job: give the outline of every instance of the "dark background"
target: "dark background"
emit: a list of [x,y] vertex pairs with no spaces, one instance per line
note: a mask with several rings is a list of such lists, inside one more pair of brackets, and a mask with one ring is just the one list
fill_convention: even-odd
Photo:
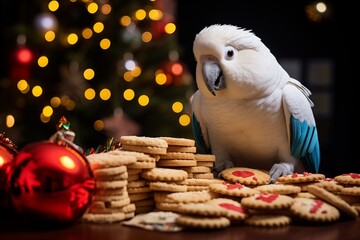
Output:
[[316,1],[231,1],[204,1],[178,0],[177,29],[180,44],[183,48],[182,59],[188,66],[195,77],[195,62],[192,51],[192,46],[195,35],[205,27],[214,24],[232,24],[252,31],[259,37],[278,59],[295,58],[304,63],[315,59],[326,59],[333,62],[332,76],[333,82],[324,89],[313,87],[308,84],[306,77],[306,64],[303,68],[299,80],[305,84],[313,93],[325,91],[332,97],[331,106],[331,114],[325,116],[315,115],[320,140],[321,162],[320,171],[328,176],[332,176],[347,172],[360,172],[360,161],[356,151],[355,140],[358,135],[359,125],[355,116],[358,109],[357,102],[356,85],[359,78],[357,72],[359,61],[356,54],[358,48],[357,43],[356,23],[359,13],[356,13],[352,1],[324,1],[327,5],[328,11],[321,21],[315,22],[309,19],[305,11],[306,6]]

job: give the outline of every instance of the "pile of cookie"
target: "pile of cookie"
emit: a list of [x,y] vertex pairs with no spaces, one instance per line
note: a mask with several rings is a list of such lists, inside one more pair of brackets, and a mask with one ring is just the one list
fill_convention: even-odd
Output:
[[266,172],[255,169],[237,167],[223,170],[221,174],[223,179],[221,183],[214,183],[209,186],[209,192],[213,195],[212,199],[202,203],[180,204],[175,211],[180,214],[176,221],[180,226],[192,228],[223,228],[235,224],[241,224],[260,227],[277,227],[286,226],[290,224],[305,223],[309,222],[322,224],[334,222],[340,219],[355,219],[359,216],[360,208],[360,174],[355,173],[343,174],[331,179],[322,174],[303,172],[280,177],[275,184],[268,184],[270,177]]
[[214,155],[200,154],[196,154],[195,141],[191,139],[170,137],[122,136],[120,140],[121,146],[120,148],[106,152],[94,153],[87,155],[87,159],[94,174],[96,186],[92,202],[82,219],[84,222],[105,223],[117,222],[129,219],[133,217],[137,214],[146,213],[156,210],[170,210],[169,206],[156,200],[155,194],[194,191],[199,191],[208,189],[209,184],[215,180],[211,170],[215,160]]
[[360,174],[356,173],[344,174],[331,179],[322,174],[308,173],[296,173],[278,178],[277,183],[269,184],[270,176],[266,171],[256,169],[235,167],[223,170],[219,180],[211,171],[215,161],[215,156],[210,154],[200,154],[196,152],[195,141],[191,139],[170,137],[123,136],[120,140],[121,148],[107,152],[95,153],[87,156],[95,177],[96,187],[92,203],[83,217],[84,222],[105,223],[121,222],[130,219],[139,214],[144,214],[156,211],[166,211],[180,214],[175,223],[184,228],[223,228],[235,224],[241,224],[262,227],[277,227],[304,222],[321,223],[330,223],[343,218],[355,219],[359,216],[360,208]]

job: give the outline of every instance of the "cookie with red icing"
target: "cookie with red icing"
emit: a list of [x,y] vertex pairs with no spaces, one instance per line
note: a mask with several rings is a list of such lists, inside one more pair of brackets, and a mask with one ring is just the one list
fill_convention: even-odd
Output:
[[326,179],[324,174],[316,173],[302,172],[304,173],[295,173],[284,176],[279,177],[277,180],[277,182],[282,183],[304,183],[317,181]]
[[293,201],[293,198],[289,196],[275,193],[260,193],[249,197],[242,198],[241,201],[241,205],[244,207],[252,209],[284,209],[288,208],[292,205]]
[[246,185],[253,185],[251,186],[263,185],[269,183],[270,177],[270,176],[267,172],[256,169],[241,167],[233,167],[235,168],[230,168],[226,169],[221,172],[221,176],[226,180],[233,183],[238,183]]
[[246,197],[259,193],[259,191],[246,186],[239,183],[231,183],[226,181],[222,181],[222,182],[210,184],[208,189],[212,192],[228,196],[242,197]]
[[301,198],[294,198],[294,202],[290,208],[292,214],[300,219],[312,222],[334,222],[340,218],[340,214],[339,210],[335,207],[319,199]]
[[360,173],[348,173],[340,175],[334,177],[334,180],[341,184],[350,185],[360,185]]
[[225,214],[225,218],[226,217],[232,221],[242,221],[246,219],[249,215],[249,213],[247,209],[242,207],[240,203],[240,202],[231,199],[225,198],[215,198],[208,201],[209,204],[214,204],[226,210]]

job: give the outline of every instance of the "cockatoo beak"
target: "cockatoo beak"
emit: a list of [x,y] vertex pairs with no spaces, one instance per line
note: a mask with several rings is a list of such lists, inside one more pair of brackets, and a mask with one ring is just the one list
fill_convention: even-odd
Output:
[[225,83],[221,69],[215,58],[211,56],[204,56],[201,58],[202,64],[202,72],[205,83],[208,89],[212,94],[212,95],[216,96],[215,91],[216,90],[220,90],[224,88],[225,88]]

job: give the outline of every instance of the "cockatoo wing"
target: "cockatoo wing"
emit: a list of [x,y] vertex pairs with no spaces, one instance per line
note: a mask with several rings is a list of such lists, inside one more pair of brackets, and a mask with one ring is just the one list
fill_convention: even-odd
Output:
[[309,172],[318,172],[320,165],[320,152],[319,141],[314,116],[311,108],[313,104],[309,97],[312,93],[297,80],[291,79],[284,89],[283,96],[283,103],[287,127],[288,125],[288,137],[292,154],[296,159],[300,159]]
[[194,93],[192,100],[192,128],[195,139],[196,142],[200,152],[205,153],[211,153],[210,143],[209,143],[206,125],[201,116],[200,107],[201,109],[201,96],[199,90]]

